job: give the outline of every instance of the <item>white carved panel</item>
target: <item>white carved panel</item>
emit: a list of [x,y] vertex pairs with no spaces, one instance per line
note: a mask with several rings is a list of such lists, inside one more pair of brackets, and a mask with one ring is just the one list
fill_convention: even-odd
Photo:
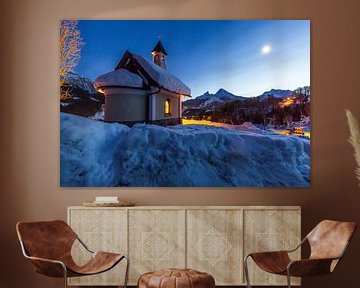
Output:
[[213,275],[217,285],[239,285],[242,281],[242,260],[243,256],[242,251],[242,210],[187,210],[187,266],[196,270],[207,272]]
[[[286,250],[294,248],[299,244],[301,235],[300,226],[300,212],[297,208],[293,210],[289,209],[264,209],[260,210],[244,210],[244,229],[245,233],[244,238],[244,251],[246,255],[252,252]],[[286,277],[267,273],[259,269],[252,259],[249,259],[249,274],[251,285],[286,285],[287,282]],[[297,251],[290,256],[294,259],[300,259],[301,255],[300,250]],[[292,284],[299,285],[300,281],[299,278],[292,278]]]
[[129,210],[129,254],[131,261],[131,267],[129,280],[131,284],[136,284],[140,275],[147,272],[168,268],[185,268],[185,210],[147,210]]
[[[102,251],[127,254],[127,214],[125,209],[113,209],[109,210],[103,209],[83,209],[81,210],[71,210],[69,214],[69,224],[79,236],[82,241],[93,251]],[[122,285],[124,280],[125,268],[125,261],[121,261],[118,265],[111,270],[107,272],[91,276],[69,278],[69,285],[95,285],[99,286],[108,285]],[[81,265],[86,263],[89,259],[91,254],[84,249],[77,240],[72,248],[72,255],[75,262]]]

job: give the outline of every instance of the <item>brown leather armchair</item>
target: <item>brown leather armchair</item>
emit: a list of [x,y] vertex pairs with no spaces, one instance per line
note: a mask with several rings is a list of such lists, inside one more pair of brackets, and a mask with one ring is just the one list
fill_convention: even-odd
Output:
[[[287,276],[288,287],[291,288],[290,276],[299,277],[321,275],[332,273],[343,256],[356,229],[356,223],[352,222],[341,222],[328,220],[324,220],[317,225],[301,242],[297,247],[291,250],[251,253],[244,258],[244,269],[247,287],[251,287],[249,277],[247,263],[248,258],[251,257],[258,266],[263,270],[270,273]],[[288,254],[295,251],[308,240],[311,251],[310,257],[306,259],[292,261]]]
[[[94,252],[89,249],[67,223],[61,220],[55,220],[53,221],[27,222],[21,222],[17,223],[16,228],[22,251],[24,256],[31,260],[36,272],[47,276],[54,277],[64,278],[64,286],[67,287],[67,277],[71,277],[86,276],[101,273],[109,270],[118,264],[121,260],[125,259],[127,263],[125,275],[124,288],[126,288],[128,276],[129,260],[125,254],[120,254],[105,252]],[[71,255],[71,248],[76,239],[80,242],[88,252],[92,254],[91,258],[84,266],[78,266],[74,261]]]

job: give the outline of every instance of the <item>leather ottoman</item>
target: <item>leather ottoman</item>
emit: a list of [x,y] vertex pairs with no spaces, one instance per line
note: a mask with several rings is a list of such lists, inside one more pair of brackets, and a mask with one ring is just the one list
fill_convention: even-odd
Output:
[[167,270],[162,270],[151,272],[146,273],[141,276],[138,281],[138,288],[215,288],[215,281],[212,275],[204,272],[200,272],[195,270],[189,269],[165,269]]

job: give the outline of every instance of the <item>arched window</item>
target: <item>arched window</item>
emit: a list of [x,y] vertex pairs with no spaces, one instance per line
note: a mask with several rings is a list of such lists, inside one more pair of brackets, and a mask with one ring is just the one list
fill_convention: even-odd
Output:
[[171,116],[172,110],[172,108],[171,99],[166,99],[164,105],[164,115],[167,116]]

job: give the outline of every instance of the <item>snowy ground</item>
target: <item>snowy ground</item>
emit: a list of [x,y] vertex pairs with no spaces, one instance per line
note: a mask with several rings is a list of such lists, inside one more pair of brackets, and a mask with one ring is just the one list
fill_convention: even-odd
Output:
[[310,141],[293,136],[285,136],[273,134],[263,134],[250,125],[237,130],[218,127],[213,127],[198,125],[181,125],[170,127],[163,127],[152,125],[139,124],[130,128],[124,125],[106,123],[68,114],[61,113],[61,152],[60,156],[61,164],[61,187],[114,187],[119,186],[156,187],[222,187],[227,186],[250,187],[308,187],[310,179]]

